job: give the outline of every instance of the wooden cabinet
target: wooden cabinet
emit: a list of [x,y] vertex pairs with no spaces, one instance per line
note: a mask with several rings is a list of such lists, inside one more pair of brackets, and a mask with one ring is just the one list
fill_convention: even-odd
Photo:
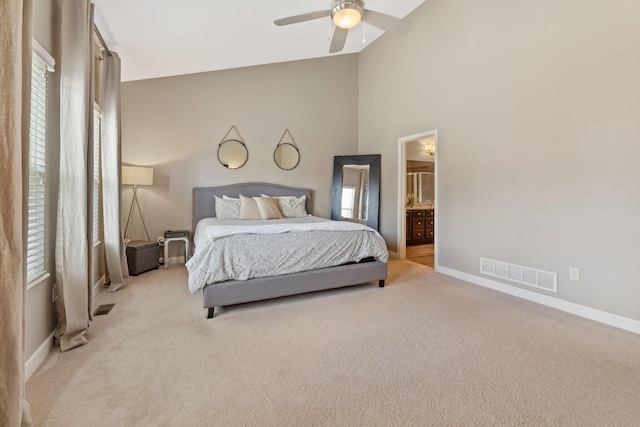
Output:
[[434,209],[427,209],[425,215],[425,234],[427,243],[434,243],[434,239],[435,223]]
[[409,245],[426,244],[433,243],[434,241],[435,218],[433,209],[416,210],[406,210],[406,244]]
[[406,240],[406,244],[410,244],[409,243],[412,238],[412,224],[411,226],[412,218],[411,211],[406,210],[406,225],[405,232]]

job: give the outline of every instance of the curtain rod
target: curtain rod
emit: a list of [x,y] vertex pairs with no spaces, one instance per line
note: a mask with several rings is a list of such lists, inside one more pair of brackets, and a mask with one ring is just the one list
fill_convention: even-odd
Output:
[[101,34],[97,26],[94,23],[94,30],[100,41],[105,51],[108,56],[112,56],[112,54],[109,48]]

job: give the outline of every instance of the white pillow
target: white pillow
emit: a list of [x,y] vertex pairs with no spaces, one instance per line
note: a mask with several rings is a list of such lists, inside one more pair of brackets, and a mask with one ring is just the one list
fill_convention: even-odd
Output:
[[239,219],[240,215],[240,199],[226,199],[215,196],[215,203],[216,217],[220,219]]
[[226,195],[223,195],[223,199],[228,200],[238,201],[239,203],[240,199],[238,198],[233,198]]
[[[284,217],[291,218],[303,217],[307,216],[306,207],[306,196],[297,197],[293,196],[277,196],[280,205],[280,209]],[[260,195],[266,197],[270,197],[263,194]]]

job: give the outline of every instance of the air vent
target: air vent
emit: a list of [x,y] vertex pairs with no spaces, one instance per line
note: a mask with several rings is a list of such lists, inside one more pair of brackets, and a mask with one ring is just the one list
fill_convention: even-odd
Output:
[[115,305],[115,303],[110,303],[112,304],[106,304],[98,306],[98,307],[94,313],[94,316],[104,315],[108,314]]
[[485,258],[480,258],[480,272],[486,275],[496,277],[518,283],[557,293],[557,274],[537,269],[517,265]]

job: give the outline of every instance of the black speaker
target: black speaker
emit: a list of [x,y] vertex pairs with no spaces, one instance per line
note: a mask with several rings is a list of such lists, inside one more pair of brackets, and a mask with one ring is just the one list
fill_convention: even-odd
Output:
[[179,230],[175,231],[171,230],[168,230],[164,232],[164,238],[189,238],[189,231],[185,230]]

